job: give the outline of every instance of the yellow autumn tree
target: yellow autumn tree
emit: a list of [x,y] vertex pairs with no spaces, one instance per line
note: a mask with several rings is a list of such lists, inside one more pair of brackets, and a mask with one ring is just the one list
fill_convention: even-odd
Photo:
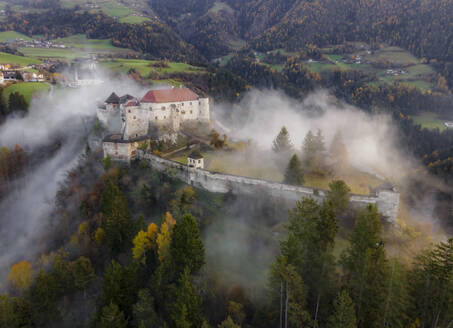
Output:
[[171,233],[176,222],[172,216],[170,212],[166,212],[165,218],[165,222],[161,223],[160,231],[156,238],[158,257],[161,262],[167,257],[171,240]]
[[145,264],[146,259],[145,255],[146,251],[152,247],[152,243],[150,239],[148,236],[147,232],[143,231],[139,231],[135,238],[134,237],[133,244],[134,246],[132,250],[134,260],[137,260]]
[[20,292],[27,290],[30,286],[32,282],[33,273],[31,264],[27,261],[23,261],[15,264],[11,267],[10,272],[8,276],[7,281],[14,289]]
[[158,233],[158,228],[156,224],[155,223],[151,223],[148,227],[147,232],[148,238],[149,238],[153,241],[155,241],[156,238]]

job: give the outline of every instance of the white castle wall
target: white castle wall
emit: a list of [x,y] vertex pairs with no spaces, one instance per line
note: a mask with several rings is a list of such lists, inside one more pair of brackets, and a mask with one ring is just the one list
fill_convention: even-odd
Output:
[[[309,188],[284,184],[251,178],[213,172],[200,169],[190,168],[185,165],[150,154],[144,154],[138,150],[138,156],[148,159],[153,167],[160,171],[175,177],[183,181],[188,184],[205,189],[211,192],[222,193],[232,192],[234,194],[259,194],[266,193],[274,197],[278,197],[292,201],[297,201],[304,197],[311,197],[319,201],[326,197],[326,192],[322,190],[317,190]],[[396,219],[398,211],[400,194],[396,192],[385,190],[378,192],[376,196],[351,195],[351,203],[361,206],[369,204],[376,204],[379,210],[386,219],[392,223],[396,223]]]

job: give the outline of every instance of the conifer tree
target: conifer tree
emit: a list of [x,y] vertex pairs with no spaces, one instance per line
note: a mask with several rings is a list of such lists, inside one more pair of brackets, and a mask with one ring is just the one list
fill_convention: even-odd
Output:
[[384,320],[386,293],[387,293],[386,284],[388,280],[388,273],[384,245],[380,236],[382,227],[379,215],[376,206],[369,205],[359,213],[353,230],[349,239],[350,245],[343,253],[340,261],[343,269],[344,275],[343,279],[350,295],[356,307],[357,321],[359,326],[366,324],[372,327],[381,327]]
[[343,211],[348,207],[350,200],[350,195],[351,189],[347,186],[345,182],[341,180],[337,180],[329,183],[329,190],[327,193],[327,200],[330,201],[336,213],[338,214]]
[[108,305],[102,308],[102,314],[99,327],[102,328],[126,328],[127,326],[127,321],[123,312],[121,311],[120,310],[118,306],[112,302]]
[[314,199],[308,198],[304,198],[290,213],[290,221],[288,229],[288,238],[281,243],[281,253],[289,265],[293,265],[307,286],[307,303],[311,320],[319,323],[326,320],[329,308],[328,304],[332,301],[336,293],[336,281],[338,280],[335,265],[335,260],[333,253],[334,240],[338,229],[338,224],[334,212],[330,203],[324,203],[320,206]]
[[356,322],[356,317],[355,312],[354,305],[351,299],[346,291],[341,291],[337,296],[334,302],[333,307],[333,314],[329,317],[328,326],[330,328],[353,328],[357,327]]
[[172,293],[174,296],[171,308],[171,317],[175,327],[201,327],[203,320],[201,300],[191,282],[190,272],[189,268],[186,268],[181,275],[176,285],[173,289]]
[[138,299],[137,303],[133,306],[133,310],[134,320],[137,326],[148,328],[156,328],[160,327],[158,317],[155,311],[154,304],[154,300],[150,293],[148,289],[143,289],[138,292]]
[[341,131],[338,131],[335,135],[330,146],[329,152],[332,158],[336,161],[337,169],[343,169],[347,167],[349,163],[348,162],[348,153],[343,138]]
[[419,318],[422,327],[444,327],[453,326],[453,237],[446,242],[441,242],[432,249],[425,251],[415,259],[413,270],[409,273],[409,278],[411,301],[411,318]]
[[310,167],[317,153],[317,141],[311,130],[306,134],[306,135],[304,139],[302,150],[303,156],[303,160],[304,164],[306,167]]
[[290,160],[287,167],[285,172],[284,183],[294,185],[302,185],[304,182],[304,173],[302,167],[302,165],[297,155],[293,155]]
[[9,95],[8,107],[10,112],[17,111],[25,111],[28,109],[28,105],[23,95],[17,92],[14,92]]
[[287,153],[293,150],[293,146],[290,140],[289,132],[288,131],[285,126],[283,126],[280,131],[276,138],[274,139],[272,148],[275,153]]
[[197,273],[205,263],[205,253],[203,244],[197,222],[193,216],[189,214],[186,214],[177,221],[173,229],[173,234],[170,245],[170,253],[175,266],[175,272],[179,274],[187,268],[190,274]]
[[113,183],[113,181],[109,180],[103,193],[101,199],[101,210],[104,220],[105,220],[102,228],[105,230],[105,238],[107,245],[114,255],[118,253],[125,248],[124,247],[130,243],[132,230],[131,218],[126,198],[117,185]]

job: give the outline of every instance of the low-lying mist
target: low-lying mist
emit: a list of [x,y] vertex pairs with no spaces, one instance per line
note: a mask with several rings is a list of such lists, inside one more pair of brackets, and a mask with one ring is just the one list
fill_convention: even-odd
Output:
[[368,172],[372,172],[396,182],[400,182],[407,170],[413,167],[414,160],[400,150],[395,129],[388,115],[370,115],[354,107],[339,102],[325,91],[319,91],[311,94],[301,103],[290,98],[277,91],[270,90],[262,91],[255,90],[249,93],[239,105],[233,109],[228,105],[219,106],[216,114],[220,117],[225,119],[225,124],[231,132],[227,133],[237,139],[251,139],[262,151],[269,151],[275,138],[283,125],[287,128],[296,152],[301,153],[304,137],[310,129],[315,134],[319,128],[324,135],[327,149],[338,130],[342,133],[347,149],[350,163],[358,169]]
[[6,146],[10,148],[17,144],[34,156],[40,156],[35,152],[42,149],[46,157],[42,158],[32,166],[26,167],[24,175],[16,185],[0,203],[0,281],[4,282],[10,266],[14,262],[33,259],[45,247],[46,229],[55,201],[55,196],[60,184],[65,178],[68,171],[76,165],[80,156],[84,151],[95,121],[97,104],[104,101],[115,90],[120,96],[127,93],[139,97],[147,91],[129,80],[113,81],[106,77],[104,85],[85,87],[78,89],[64,89],[56,88],[47,95],[43,95],[31,102],[28,114],[22,117],[18,116],[10,116],[0,127],[0,146]]

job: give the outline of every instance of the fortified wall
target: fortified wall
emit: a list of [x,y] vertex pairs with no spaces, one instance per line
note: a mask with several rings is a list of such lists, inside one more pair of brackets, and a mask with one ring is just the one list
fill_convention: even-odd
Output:
[[[216,193],[251,194],[257,195],[265,193],[273,197],[281,198],[291,201],[299,201],[303,197],[311,197],[319,201],[326,197],[326,191],[284,184],[246,177],[224,174],[201,169],[192,168],[180,163],[162,158],[151,154],[145,154],[141,151],[137,150],[137,157],[148,159],[153,167],[159,171],[175,177],[188,184],[197,187]],[[350,199],[352,203],[360,206],[364,206],[368,204],[376,204],[379,211],[388,222],[395,224],[399,206],[400,194],[393,190],[382,189],[377,191],[375,195],[366,196],[352,194]]]

